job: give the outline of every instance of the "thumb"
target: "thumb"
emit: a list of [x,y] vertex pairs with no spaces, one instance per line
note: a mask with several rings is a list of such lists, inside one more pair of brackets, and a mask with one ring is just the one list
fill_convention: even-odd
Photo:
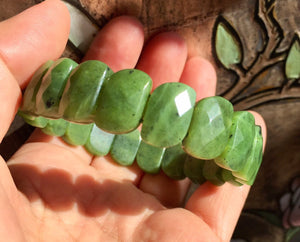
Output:
[[0,140],[1,142],[8,129],[18,109],[21,98],[21,93],[20,86],[24,87],[27,81],[36,69],[49,59],[56,59],[61,55],[65,47],[68,38],[70,22],[70,18],[66,7],[60,0],[47,0],[28,9],[22,13],[0,23],[0,114]]
[[30,8],[15,16],[0,23],[0,55],[2,59],[6,64],[22,88],[26,85],[27,80],[40,65],[50,59],[56,59],[61,55],[67,42],[70,28],[70,18],[67,7],[62,1],[56,0],[47,0]]
[[0,58],[0,105],[1,103],[0,110],[0,140],[1,142],[7,131],[17,111],[21,98],[21,91],[19,86],[16,80],[7,67],[4,62]]

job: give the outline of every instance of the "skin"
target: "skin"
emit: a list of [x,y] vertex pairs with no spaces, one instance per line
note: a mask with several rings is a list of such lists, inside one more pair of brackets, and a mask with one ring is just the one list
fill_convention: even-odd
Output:
[[[249,191],[249,186],[235,187],[229,184],[217,187],[207,182],[199,187],[184,205],[183,202],[190,184],[188,180],[174,181],[161,174],[155,176],[142,173],[136,165],[128,168],[119,166],[112,161],[109,156],[94,158],[81,147],[70,147],[58,138],[49,137],[36,130],[27,142],[15,154],[9,161],[0,160],[0,238],[5,241],[165,241],[229,241]],[[198,99],[215,94],[216,75],[212,65],[200,57],[187,57],[187,48],[183,39],[175,33],[163,33],[154,37],[144,46],[143,27],[135,18],[123,16],[112,20],[99,32],[84,59],[97,59],[106,63],[115,71],[126,68],[137,68],[146,72],[153,78],[154,86],[170,81],[179,81],[191,85],[197,92]],[[48,0],[10,19],[0,23],[0,99],[1,103],[0,116],[0,134],[2,140],[21,102],[21,89],[26,86],[31,75],[46,60],[59,58],[64,49],[68,36],[70,24],[69,14],[65,6],[59,0]],[[254,112],[257,124],[262,125],[264,138],[266,137],[266,129],[263,119]]]

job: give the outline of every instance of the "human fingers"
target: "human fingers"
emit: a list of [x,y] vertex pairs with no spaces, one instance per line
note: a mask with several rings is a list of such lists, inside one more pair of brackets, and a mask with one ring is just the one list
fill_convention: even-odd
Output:
[[[116,18],[112,20],[102,29],[99,32],[95,38],[83,60],[84,61],[93,59],[102,61],[115,71],[125,68],[133,68],[136,63],[143,45],[143,32],[141,24],[133,17],[121,16],[123,17]],[[128,169],[123,167],[119,169],[119,167],[107,157],[96,157],[94,160],[92,155],[82,146],[75,146],[69,145],[62,140],[61,138],[48,136],[39,130],[36,130],[30,138],[28,142],[40,142],[57,145],[66,149],[81,157],[80,161],[85,164],[92,165],[103,173],[109,170],[108,174],[116,174],[116,172],[112,172],[111,169],[115,169],[127,171]],[[103,169],[103,166],[109,166],[109,169]],[[105,160],[102,162],[97,162],[101,160]],[[121,180],[121,175],[118,176]]]
[[11,123],[17,111],[21,98],[21,91],[19,86],[16,80],[4,62],[0,59],[0,100],[1,104],[0,115],[1,122],[0,129],[0,140],[1,142],[3,138],[8,130]]
[[[153,81],[153,90],[163,83],[172,82],[178,82],[186,63],[187,55],[187,47],[183,38],[177,34],[172,32],[168,32],[157,35],[151,40],[145,48],[138,63],[137,68],[142,70],[149,74]],[[168,177],[162,172],[156,175],[148,174],[144,175],[138,187],[143,191],[153,195],[164,205],[169,207],[178,205],[179,201],[184,197],[186,188],[188,185],[188,181],[179,181],[173,180]],[[168,189],[164,188],[168,187]]]
[[[173,180],[161,173],[160,175],[145,175],[140,185],[141,189],[153,195],[161,201],[165,206],[170,207],[176,207],[182,205],[186,195],[190,183],[188,179],[180,180],[179,181]],[[185,65],[181,74],[180,81],[182,83],[184,83],[192,87],[196,91],[197,97],[197,101],[208,96],[214,96],[216,89],[216,73],[213,67],[209,62],[204,59],[200,57],[193,57],[188,59]]]
[[178,34],[171,32],[159,34],[150,40],[146,46],[137,65],[137,69],[139,69],[145,72],[152,78],[153,82],[153,90],[163,83],[170,82],[175,82],[179,81],[180,77],[186,61],[187,55],[187,47],[185,42]]
[[196,56],[189,59],[186,64],[180,79],[180,82],[184,83],[192,87],[196,92],[197,97],[196,98],[197,101],[210,96],[214,96],[216,92],[217,79],[216,72],[214,68],[210,62],[206,60],[201,57]]
[[68,38],[70,22],[68,11],[65,5],[60,0],[48,0],[34,6],[15,16],[0,23],[0,56],[22,88],[26,85],[28,79],[39,66],[50,59],[56,59],[61,55],[65,47]]
[[[53,58],[57,58],[61,53],[67,40],[68,32],[69,20],[66,9],[60,1],[54,0],[44,2],[33,7],[18,15],[0,23],[0,85],[1,89],[0,98],[2,102],[0,113],[1,122],[0,131],[0,136],[1,140],[7,131],[20,104],[21,94],[19,85],[23,86],[36,68],[40,66],[46,59]],[[55,22],[53,19],[54,12],[57,17]]]
[[[60,0],[47,0],[30,8],[6,21],[0,23],[0,32],[2,37],[0,39],[0,53],[8,67],[17,81],[21,88],[25,87],[29,79],[36,70],[43,64],[50,59],[54,60],[60,57],[66,45],[68,39],[70,26],[70,16],[67,8]],[[35,130],[27,142],[28,143],[36,142],[53,143],[67,148],[69,146],[56,137],[50,137],[44,134],[39,130]],[[83,148],[79,147],[73,149],[74,153],[83,154],[86,158],[91,159],[91,155],[82,153]],[[15,109],[10,109],[16,112],[18,105]]]
[[[149,74],[153,81],[153,86],[155,87],[160,83],[168,81],[178,81],[186,59],[186,47],[182,39],[173,33],[164,33],[156,36],[149,41],[143,51],[140,57],[136,68],[141,70]],[[101,173],[107,176],[107,174],[114,179],[131,181],[137,184],[140,180],[143,173],[137,166],[135,162],[132,167],[121,167],[111,160],[110,156],[105,157],[98,157],[91,163]],[[169,74],[165,74],[165,79],[161,75],[164,70],[167,70]],[[109,55],[106,63],[110,64],[111,57]],[[108,57],[102,57],[101,52],[100,53],[99,59],[102,60]],[[118,60],[118,55],[114,55],[113,64],[117,58]],[[135,42],[132,48],[138,49]],[[125,48],[130,49],[128,43]],[[107,42],[108,47],[110,48],[110,42]],[[177,72],[172,70],[177,68]],[[138,58],[134,61],[137,61],[139,56],[135,56]],[[119,30],[125,28],[118,28]],[[118,49],[117,47],[112,49]],[[176,66],[176,68],[172,67]]]
[[[12,88],[16,93],[16,90],[20,91],[19,85],[26,85],[27,81],[32,75],[34,71],[46,61],[50,59],[56,59],[60,57],[64,49],[68,39],[70,21],[70,17],[66,7],[60,0],[48,0],[40,4],[36,5],[22,13],[0,24],[0,33],[6,33],[7,37],[1,35],[0,46],[1,53],[5,53],[5,61],[12,73],[11,76],[18,77],[18,82],[15,78],[15,84],[18,88]],[[21,180],[26,178],[28,172],[22,168],[27,166],[40,167],[71,167],[70,164],[74,160],[82,160],[87,157],[78,157],[79,152],[76,151],[84,148],[80,147],[75,148],[71,152],[67,149],[67,145],[58,139],[42,134],[40,130],[36,130],[27,143],[21,147],[7,163],[10,169],[16,165],[21,167],[22,172],[20,172]],[[18,104],[9,106],[10,112],[17,112]],[[13,99],[13,94],[7,98],[5,105],[16,98]],[[11,78],[6,78],[5,86],[14,82],[8,82]],[[14,174],[11,170],[15,180],[19,179],[18,174]],[[0,95],[7,95],[8,90],[4,91]],[[67,159],[64,157],[71,157],[70,153],[73,155],[73,159]],[[2,105],[0,112],[5,111]],[[41,160],[40,153],[44,156]],[[23,30],[19,30],[21,25]],[[58,155],[62,159],[57,159]],[[16,30],[16,34],[12,33]],[[4,85],[2,81],[0,85]],[[89,160],[91,155],[88,155]]]
[[[246,199],[249,192],[250,186],[246,185],[238,187],[227,183],[219,187],[215,186],[208,182],[206,182],[197,188],[188,201],[185,208],[197,215],[206,222],[222,241],[229,241],[231,237],[243,207]],[[258,113],[252,112],[256,120],[256,124],[262,126],[262,133],[264,141],[264,147],[266,143],[266,127],[265,123],[263,119]]]
[[[99,60],[107,64],[115,72],[123,69],[134,68],[139,58],[144,42],[144,35],[143,28],[139,21],[132,17],[122,16],[112,20],[99,32],[84,58],[84,60],[94,59]],[[125,180],[136,183],[138,182],[142,173],[140,169],[135,165],[128,167],[121,166],[114,162],[109,155],[102,157],[95,157],[91,164],[99,173],[101,177],[120,181]]]
[[106,63],[114,72],[124,69],[130,68],[134,68],[137,62],[144,44],[144,36],[143,27],[141,24],[136,18],[128,16],[121,16],[111,20],[108,24],[104,26],[102,30],[98,33],[93,42],[89,48],[83,60],[98,60]]
[[[36,68],[40,66],[46,59],[53,58],[58,58],[62,51],[67,40],[68,32],[64,30],[69,27],[69,20],[66,9],[60,1],[54,0],[44,2],[33,7],[18,15],[0,23],[0,100],[1,104],[0,113],[0,118],[1,122],[0,129],[0,140],[2,140],[10,125],[18,109],[21,99],[21,91],[20,86],[23,87]],[[10,229],[14,227],[12,225],[16,220],[16,215],[12,208],[19,206],[19,198],[15,184],[12,179],[10,172],[5,161],[1,157],[0,162],[0,183],[2,198],[1,205],[6,212],[2,216],[10,216]],[[53,19],[54,12],[57,19]],[[15,231],[19,227],[14,226]]]

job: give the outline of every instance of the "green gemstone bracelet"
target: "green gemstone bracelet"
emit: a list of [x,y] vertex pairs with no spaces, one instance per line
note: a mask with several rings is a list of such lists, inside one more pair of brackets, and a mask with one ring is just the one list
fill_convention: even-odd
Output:
[[[263,142],[260,127],[255,125],[254,115],[246,111],[234,111],[231,103],[225,99],[219,96],[205,98],[196,103],[196,93],[192,88],[182,83],[175,82],[162,84],[151,93],[152,87],[152,79],[145,73],[136,69],[126,69],[115,73],[105,64],[99,61],[91,60],[78,64],[69,58],[62,58],[56,61],[49,61],[37,70],[24,92],[22,104],[18,112],[28,124],[40,128],[48,135],[59,136],[70,145],[83,145],[92,155],[103,156],[109,153],[113,160],[121,165],[130,166],[135,161],[142,170],[148,173],[158,173],[161,169],[168,176],[174,179],[190,178],[194,183],[202,183],[207,180],[216,185],[221,185],[227,182],[237,185],[247,184],[252,185],[256,176],[262,160],[262,150]],[[142,122],[140,132],[138,128]]]

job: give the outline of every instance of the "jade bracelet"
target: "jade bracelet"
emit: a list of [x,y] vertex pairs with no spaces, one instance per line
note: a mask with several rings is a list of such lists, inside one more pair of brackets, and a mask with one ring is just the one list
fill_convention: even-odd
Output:
[[234,111],[231,103],[225,99],[219,96],[205,98],[196,102],[196,92],[187,85],[178,82],[162,84],[152,92],[152,79],[145,73],[136,69],[126,69],[115,73],[105,64],[96,60],[91,60],[78,64],[69,58],[62,58],[56,61],[48,61],[36,71],[25,91],[19,113],[28,124],[40,128],[48,135],[59,136],[70,145],[83,145],[92,155],[103,156],[109,153],[113,160],[121,165],[129,166],[136,162],[143,171],[154,174],[162,171],[168,176],[174,179],[190,178],[194,183],[202,183],[207,180],[216,185],[221,185],[227,182],[237,185],[247,184],[252,185],[256,176],[262,160],[262,146],[263,142],[260,127],[256,125],[253,115],[246,111]]

